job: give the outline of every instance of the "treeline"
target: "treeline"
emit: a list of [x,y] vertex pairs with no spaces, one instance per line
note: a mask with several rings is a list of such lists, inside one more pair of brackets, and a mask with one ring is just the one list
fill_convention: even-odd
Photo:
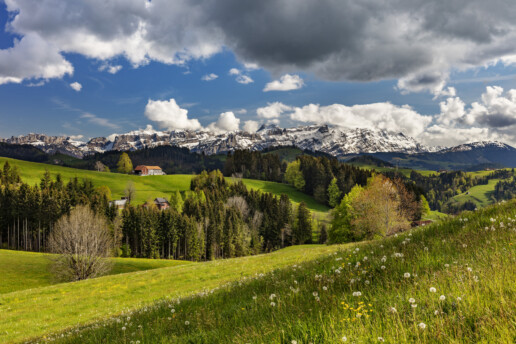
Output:
[[407,188],[401,179],[390,179],[380,174],[376,174],[368,180],[366,187],[356,186],[344,197],[342,201],[333,211],[332,225],[328,234],[329,243],[340,243],[364,240],[391,235],[409,229],[412,222],[418,220],[430,210],[424,197],[419,197]]
[[474,203],[469,203],[462,207],[447,203],[452,197],[465,192],[472,187],[478,185],[487,185],[490,179],[502,179],[509,178],[513,173],[509,170],[502,170],[493,171],[493,172],[481,177],[472,175],[462,171],[451,171],[428,176],[424,176],[416,171],[412,171],[410,175],[410,179],[418,187],[424,190],[426,198],[429,204],[431,209],[449,213],[456,213],[462,210],[472,210]]
[[[160,210],[153,203],[142,205],[128,205],[121,211],[109,204],[110,190],[106,186],[96,187],[88,180],[73,179],[65,183],[59,174],[53,179],[48,171],[42,177],[38,185],[31,186],[21,181],[18,171],[6,162],[0,173],[0,248],[46,252],[47,248],[47,239],[57,221],[78,205],[85,205],[106,218],[113,238],[113,256],[184,259],[197,261],[251,255],[274,250],[292,245],[311,243],[317,224],[304,202],[294,208],[287,195],[276,196],[256,190],[248,190],[242,182],[228,184],[220,171],[204,172],[191,180],[191,191],[173,193],[170,198],[170,209]],[[325,240],[324,232],[321,238]]]
[[290,163],[282,162],[278,155],[273,153],[265,154],[243,150],[239,150],[228,155],[224,169],[224,175],[229,176],[236,175],[241,177],[288,183],[305,193],[312,196],[319,202],[333,207],[340,203],[341,198],[346,194],[356,185],[365,186],[368,178],[372,175],[371,171],[340,162],[336,159],[323,156],[318,157],[306,155],[299,155],[295,161]]
[[[175,147],[175,146],[165,145],[161,146],[132,151],[126,151],[134,166],[141,165],[159,165],[166,174],[186,174],[199,173],[205,170],[210,170],[223,169],[224,163],[220,156],[212,156],[191,152],[186,148]],[[97,165],[99,162],[106,166],[112,171],[117,171],[117,166],[121,153],[120,151],[109,151],[102,153],[98,153],[86,156],[82,159],[68,159],[61,161],[60,165],[76,168],[94,170],[98,170]]]
[[105,214],[109,218],[113,218],[115,214],[109,206],[108,198],[109,192],[106,187],[95,188],[89,180],[79,181],[76,177],[65,184],[59,174],[54,181],[46,171],[39,184],[32,186],[22,182],[17,169],[12,167],[6,162],[0,172],[0,248],[21,249],[31,251],[46,251],[46,239],[53,226],[60,217],[69,213],[70,209],[79,204],[90,205],[94,211]]
[[494,191],[492,196],[494,201],[509,200],[516,197],[516,178],[512,177],[511,179],[503,180],[500,181],[496,183]]
[[278,198],[271,194],[253,190],[248,190],[242,182],[227,184],[220,170],[208,173],[204,172],[192,179],[190,192],[174,193],[170,198],[170,209],[160,211],[156,207],[128,206],[123,210],[121,224],[122,246],[122,255],[135,257],[184,259],[197,261],[250,255],[269,251],[296,244],[311,243],[314,224],[310,212],[303,202],[295,210],[286,194]]

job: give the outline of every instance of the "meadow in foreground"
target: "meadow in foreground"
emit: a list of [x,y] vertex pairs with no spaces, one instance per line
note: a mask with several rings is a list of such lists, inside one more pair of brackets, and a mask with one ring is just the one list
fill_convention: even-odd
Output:
[[516,203],[510,202],[444,221],[440,224],[418,229],[380,241],[351,245],[325,257],[224,285],[216,288],[208,288],[195,296],[183,299],[169,297],[151,306],[82,328],[76,328],[41,339],[36,342],[81,343],[316,343],[373,343],[377,342],[400,343],[514,343],[516,339],[516,261]]
[[101,277],[72,283],[63,283],[45,287],[0,294],[0,343],[25,341],[31,338],[61,331],[82,324],[90,324],[109,317],[109,318],[153,304],[157,299],[187,297],[201,292],[207,288],[212,289],[233,281],[237,281],[246,276],[250,277],[269,272],[276,269],[311,260],[338,250],[340,246],[310,245],[301,245],[291,247],[268,254],[190,264]]
[[[20,251],[8,250],[0,250],[0,294],[8,293],[21,290],[43,287],[58,283],[52,275],[50,269],[50,265],[52,264],[51,255],[42,253]],[[180,260],[151,259],[133,258],[111,258],[113,265],[110,275],[140,271],[187,264],[193,264],[193,262]]]

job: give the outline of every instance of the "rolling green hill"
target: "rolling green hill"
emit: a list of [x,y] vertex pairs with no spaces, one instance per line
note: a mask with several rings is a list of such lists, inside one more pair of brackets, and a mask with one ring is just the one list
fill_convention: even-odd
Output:
[[78,343],[210,343],[337,343],[344,342],[367,343],[513,343],[516,338],[516,272],[513,267],[516,256],[516,202],[508,202],[384,239],[341,246],[297,246],[265,255],[194,264],[104,277],[91,280],[0,295],[0,341],[23,341],[36,335],[35,342]]
[[[20,341],[37,336],[42,336],[57,331],[61,331],[79,324],[85,324],[111,316],[119,315],[130,309],[137,309],[157,300],[191,296],[246,277],[250,278],[276,269],[294,265],[338,251],[338,246],[311,245],[313,246],[295,246],[268,254],[170,267],[102,277],[88,280],[14,292],[0,295],[0,342]],[[20,276],[24,276],[25,272],[19,271]]]
[[[148,176],[144,177],[114,173],[108,173],[77,169],[52,165],[24,161],[0,157],[0,167],[8,160],[11,165],[18,166],[23,181],[29,184],[33,185],[38,183],[47,169],[54,179],[59,172],[65,181],[76,177],[80,179],[90,179],[97,186],[105,185],[109,187],[112,193],[112,199],[118,199],[124,195],[124,190],[128,183],[132,182],[136,190],[136,197],[135,202],[141,204],[148,200],[158,197],[164,197],[168,199],[173,191],[189,190],[191,180],[194,175],[182,175]],[[310,209],[319,213],[327,212],[329,208],[319,203],[312,197],[305,194],[286,184],[247,179],[242,180],[249,188],[257,189],[279,195],[285,192],[294,203],[304,201]],[[233,179],[227,178],[228,182]]]
[[[58,283],[53,278],[49,270],[52,255],[48,254],[20,251],[0,250],[0,274],[2,283],[0,283],[0,294],[10,293],[11,292],[48,286]],[[118,274],[181,265],[190,264],[194,262],[186,261],[151,259],[121,258],[110,258],[113,262],[113,268],[110,274]]]

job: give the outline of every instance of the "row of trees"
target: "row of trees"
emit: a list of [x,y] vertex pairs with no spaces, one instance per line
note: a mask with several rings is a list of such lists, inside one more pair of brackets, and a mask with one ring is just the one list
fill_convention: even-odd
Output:
[[228,155],[224,171],[226,176],[235,175],[250,178],[289,183],[301,191],[312,196],[319,202],[334,207],[339,204],[342,197],[346,194],[356,185],[364,186],[371,175],[371,172],[351,165],[340,162],[336,159],[323,156],[317,157],[309,155],[299,155],[295,161],[290,163],[282,162],[278,154],[272,153],[253,152],[241,150]]
[[209,173],[203,172],[191,181],[191,191],[182,193],[174,192],[170,198],[171,209],[161,211],[151,206],[127,207],[122,211],[121,230],[122,254],[126,256],[155,258],[159,257],[194,260],[206,260],[235,257],[265,252],[291,245],[308,243],[312,242],[312,217],[304,202],[294,209],[288,197],[284,195],[278,198],[271,194],[247,189],[243,183],[239,182],[227,185],[221,171],[213,171]]
[[47,170],[38,185],[31,186],[22,182],[17,169],[11,167],[7,161],[0,174],[0,247],[38,251],[46,251],[47,237],[57,220],[65,214],[69,213],[71,208],[81,204],[87,204],[97,213],[102,214],[108,218],[113,218],[116,214],[113,209],[109,208],[109,190],[105,187],[95,188],[89,180],[79,181],[76,177],[65,184],[59,174],[53,180]]
[[18,172],[6,163],[0,173],[0,247],[36,251],[49,251],[49,238],[58,220],[69,217],[70,211],[83,205],[90,209],[95,215],[103,218],[110,233],[112,254],[137,257],[160,258],[178,258],[192,260],[207,260],[240,256],[265,252],[291,245],[311,242],[314,223],[310,212],[304,203],[294,207],[286,194],[280,197],[254,190],[248,190],[242,182],[227,184],[221,171],[203,172],[191,180],[191,191],[175,192],[170,197],[171,208],[160,212],[152,203],[136,206],[129,204],[121,211],[109,205],[110,191],[106,186],[96,187],[88,180],[79,181],[76,177],[65,184],[59,174],[52,179],[50,173],[46,172],[38,185],[31,186],[21,182]]
[[364,240],[390,235],[410,228],[411,222],[418,219],[430,210],[428,204],[423,196],[419,198],[407,189],[404,182],[400,179],[392,180],[380,174],[376,174],[369,179],[365,187],[356,185],[343,199],[341,203],[333,210],[333,219],[329,235],[329,243],[339,243]]
[[511,179],[501,180],[495,185],[495,188],[492,196],[495,201],[505,200],[509,200],[516,197],[516,178],[512,177]]
[[462,171],[453,171],[425,176],[415,171],[412,171],[409,179],[419,188],[424,191],[431,209],[449,213],[456,213],[462,210],[472,210],[472,202],[463,206],[457,206],[448,202],[451,198],[459,194],[466,192],[472,187],[478,185],[486,185],[492,179],[506,179],[514,174],[509,170],[501,169],[482,176],[475,176],[469,173]]

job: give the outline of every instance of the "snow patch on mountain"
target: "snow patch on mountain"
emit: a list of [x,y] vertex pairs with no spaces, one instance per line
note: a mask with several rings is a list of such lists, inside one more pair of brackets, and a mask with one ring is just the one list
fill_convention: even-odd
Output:
[[0,140],[2,142],[17,144],[28,144],[36,146],[46,152],[52,154],[58,152],[81,158],[86,155],[114,150],[121,151],[137,150],[165,145],[169,145],[187,148],[194,152],[202,152],[206,154],[221,154],[240,149],[246,149],[257,151],[272,147],[293,146],[306,150],[323,152],[336,157],[341,157],[355,154],[366,153],[393,152],[410,154],[432,152],[464,151],[491,146],[499,148],[512,149],[511,147],[499,142],[488,142],[484,141],[466,144],[451,148],[429,147],[421,144],[413,138],[407,136],[400,132],[391,132],[383,130],[358,128],[354,129],[347,129],[322,125],[301,126],[292,128],[281,128],[274,124],[260,126],[257,132],[251,133],[242,130],[219,133],[203,130],[198,131],[186,130],[161,131],[155,130],[151,126],[123,134],[113,134],[107,137],[95,137],[86,142],[79,141],[76,137],[50,136],[39,134],[32,134]]

